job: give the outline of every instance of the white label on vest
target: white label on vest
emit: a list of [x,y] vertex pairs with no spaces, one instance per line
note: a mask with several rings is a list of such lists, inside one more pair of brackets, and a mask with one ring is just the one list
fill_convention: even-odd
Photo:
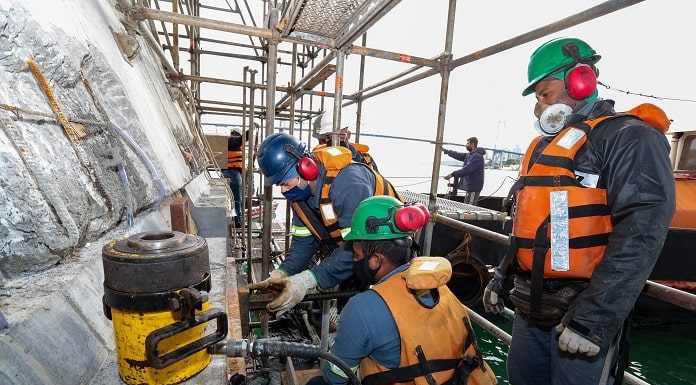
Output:
[[550,225],[551,269],[555,271],[567,271],[570,269],[569,264],[569,228],[568,209],[568,191],[552,191],[550,194]]
[[331,204],[324,204],[320,206],[322,214],[325,220],[336,220],[335,211],[334,213],[333,205]]
[[430,261],[426,261],[422,263],[418,270],[421,271],[434,271],[437,267],[439,264],[439,262]]
[[338,148],[334,147],[329,147],[325,150],[332,156],[337,156],[342,154],[342,153]]
[[563,137],[558,140],[557,145],[566,149],[569,149],[575,145],[585,134],[581,129],[572,128],[566,132]]

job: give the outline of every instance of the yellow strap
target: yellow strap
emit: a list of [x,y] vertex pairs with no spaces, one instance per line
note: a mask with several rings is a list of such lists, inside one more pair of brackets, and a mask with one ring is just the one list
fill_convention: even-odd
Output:
[[[329,363],[330,365],[331,372],[342,378],[348,378],[347,374],[344,373],[344,371],[333,363]],[[357,373],[359,369],[359,364],[351,368],[352,371],[357,374]]]

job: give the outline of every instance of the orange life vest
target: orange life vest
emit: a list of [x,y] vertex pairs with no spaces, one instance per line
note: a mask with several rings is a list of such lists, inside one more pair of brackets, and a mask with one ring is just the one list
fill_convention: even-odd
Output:
[[[371,288],[382,297],[388,307],[396,324],[400,336],[401,354],[399,368],[389,369],[377,363],[368,357],[362,359],[360,365],[361,382],[365,385],[401,384],[416,385],[448,384],[491,385],[498,383],[494,373],[483,359],[470,324],[466,310],[446,285],[438,287],[439,299],[433,308],[428,308],[419,303],[413,290],[409,289],[402,274],[397,274]],[[426,373],[425,367],[431,370]]]
[[354,143],[353,145],[358,152],[362,155],[364,162],[367,166],[374,170],[375,168],[373,159],[369,153],[369,146],[359,143]]
[[[375,170],[374,162],[373,159],[369,153],[369,146],[359,143],[350,143],[355,148],[357,152],[361,154],[363,160],[362,164],[363,163],[373,170]],[[314,151],[320,150],[327,147],[326,144],[320,144],[315,146],[313,150]]]
[[228,168],[235,168],[242,169],[242,151],[238,150],[236,151],[232,151],[228,150],[227,153],[227,164]]
[[[338,223],[338,216],[330,199],[331,184],[340,172],[347,166],[351,164],[359,164],[367,168],[366,165],[352,161],[352,155],[349,149],[339,146],[317,146],[313,151],[313,157],[324,166],[326,173],[320,193],[319,206],[319,214],[305,202],[292,202],[291,206],[296,215],[300,218],[312,235],[318,240],[337,244],[343,241],[343,235]],[[388,195],[401,199],[392,185],[378,173],[370,169],[375,177],[375,189],[373,195]]]
[[[517,244],[517,259],[522,270],[541,272],[543,263],[543,277],[563,279],[589,279],[596,266],[602,260],[612,226],[605,188],[584,188],[576,178],[574,170],[574,160],[577,153],[584,145],[592,129],[603,121],[623,116],[635,116],[664,133],[669,127],[669,119],[659,107],[646,103],[622,113],[590,119],[562,130],[546,147],[531,166],[531,157],[542,137],[537,137],[529,146],[523,158],[520,173],[522,188],[516,192],[516,210],[513,221],[513,231]],[[551,219],[552,193],[567,192],[567,198],[560,198],[567,203],[567,223],[554,227],[568,234],[552,234],[554,226]],[[566,269],[552,268],[553,253],[567,259]]]

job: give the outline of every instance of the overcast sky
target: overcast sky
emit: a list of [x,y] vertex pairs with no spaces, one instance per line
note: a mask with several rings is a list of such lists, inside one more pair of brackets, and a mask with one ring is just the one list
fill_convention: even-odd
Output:
[[[583,38],[601,55],[599,80],[616,88],[671,98],[696,99],[696,69],[692,39],[696,34],[693,18],[696,13],[696,2],[681,0],[649,0],[614,13],[455,69],[450,80],[444,141],[464,143],[469,136],[478,136],[481,147],[525,148],[534,135],[533,96],[521,97],[521,91],[526,85],[526,70],[529,56],[537,46],[554,37],[569,36]],[[597,1],[542,0],[528,1],[489,1],[460,1],[457,8],[453,55],[457,58],[555,21],[601,3]],[[363,132],[434,139],[436,131],[440,76],[434,76],[365,101],[363,105]],[[429,58],[443,52],[448,0],[404,0],[368,31],[367,46]],[[624,94],[600,88],[600,97],[616,100],[617,110],[626,110],[640,103],[651,102],[660,105],[674,121],[672,128],[679,130],[696,129],[695,103],[658,100]],[[370,144],[377,159],[388,158],[384,167],[402,168],[414,159],[413,154],[423,154],[417,160],[432,162],[432,145],[364,137],[363,142]],[[410,67],[400,63],[367,57],[365,85],[370,85]],[[258,63],[208,58],[213,64],[203,67],[203,75],[239,79],[243,64],[262,69]],[[348,95],[358,90],[359,56],[352,55],[347,59],[344,86]],[[203,94],[241,102],[241,89],[205,84]],[[279,66],[278,85],[285,85],[290,79],[289,66]],[[355,120],[355,107],[343,110],[344,118]],[[206,31],[204,35],[224,36],[229,39],[232,35]],[[207,116],[204,121],[226,121],[220,117]],[[283,42],[279,48],[290,50],[291,44]],[[332,77],[326,86],[333,88]],[[261,2],[248,0],[253,6]],[[286,62],[290,55],[281,55]]]

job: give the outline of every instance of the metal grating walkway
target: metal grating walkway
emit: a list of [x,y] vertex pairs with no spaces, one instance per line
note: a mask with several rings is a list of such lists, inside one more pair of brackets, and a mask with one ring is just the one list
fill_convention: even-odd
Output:
[[[471,221],[484,220],[505,221],[507,216],[506,213],[500,212],[493,210],[442,198],[436,198],[437,205],[439,214],[445,216],[455,219]],[[429,199],[428,195],[409,191],[397,191],[403,197],[406,202],[419,202],[428,205]]]
[[333,48],[340,48],[352,43],[353,41],[399,2],[401,0],[293,0],[284,12],[278,25],[284,37],[290,37],[298,40],[323,44]]

